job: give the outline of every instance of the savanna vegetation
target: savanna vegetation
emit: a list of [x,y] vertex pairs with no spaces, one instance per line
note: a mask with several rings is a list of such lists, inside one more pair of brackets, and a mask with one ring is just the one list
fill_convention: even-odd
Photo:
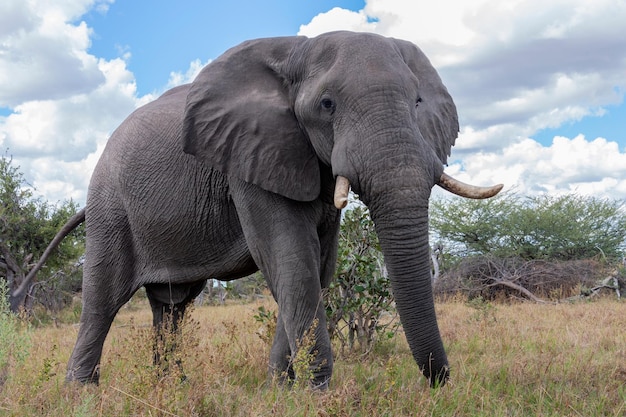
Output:
[[14,351],[4,365],[3,382],[0,388],[0,416],[430,416],[623,416],[626,410],[626,305],[612,297],[589,302],[548,305],[521,303],[506,305],[475,300],[471,302],[455,299],[437,303],[439,323],[448,352],[452,371],[452,380],[443,389],[431,390],[417,368],[403,337],[381,340],[365,355],[359,352],[339,354],[331,387],[327,392],[313,392],[305,388],[289,389],[268,382],[266,370],[270,346],[266,325],[256,319],[261,306],[266,312],[276,309],[269,300],[193,308],[183,327],[183,343],[178,355],[183,359],[184,383],[177,367],[163,377],[152,364],[152,335],[150,310],[144,298],[136,298],[118,314],[106,343],[99,386],[66,385],[63,381],[65,368],[77,331],[74,314],[70,313],[55,325],[28,326],[22,322],[13,323],[13,330],[2,335],[4,343],[9,340]]
[[435,292],[440,295],[464,294],[469,298],[480,297],[491,299],[498,297],[531,299],[536,302],[558,301],[577,296],[595,296],[601,291],[611,291],[619,297],[626,288],[626,207],[623,201],[576,195],[549,196],[527,197],[512,193],[505,193],[488,200],[444,199],[434,200],[431,205],[431,231],[439,274],[435,282]]
[[[337,358],[331,388],[324,393],[307,390],[306,371],[314,356],[308,335],[299,342],[302,348],[292,360],[303,377],[292,390],[267,380],[267,362],[276,320],[276,308],[259,274],[229,283],[210,282],[183,325],[181,339],[170,363],[183,362],[166,373],[152,364],[154,343],[151,311],[142,291],[118,314],[104,347],[100,386],[65,385],[65,367],[76,337],[79,314],[80,260],[84,244],[82,229],[70,236],[30,289],[18,315],[10,311],[9,296],[57,230],[78,209],[72,201],[54,206],[35,198],[18,171],[7,157],[1,159],[0,271],[0,416],[61,415],[84,416],[138,415],[171,416],[361,416],[620,416],[626,414],[626,304],[616,296],[623,294],[625,272],[623,262],[626,238],[626,218],[622,202],[575,196],[529,198],[508,194],[488,201],[434,200],[431,207],[434,281],[439,324],[452,369],[452,379],[443,389],[431,390],[413,360],[397,320],[378,241],[366,208],[353,201],[342,222],[336,279],[326,294],[326,312]],[[176,335],[170,334],[161,339],[163,353]]]
[[78,209],[77,204],[71,200],[55,205],[34,196],[33,190],[28,185],[18,167],[13,164],[11,158],[5,155],[0,158],[0,279],[8,289],[9,302],[14,311],[21,309],[32,313],[37,306],[50,311],[57,311],[69,304],[72,297],[80,288],[82,278],[81,265],[81,257],[84,252],[84,229],[81,225],[61,243],[38,276],[38,280],[29,284],[21,294],[17,295],[16,291],[22,284],[26,275],[42,254],[59,229]]

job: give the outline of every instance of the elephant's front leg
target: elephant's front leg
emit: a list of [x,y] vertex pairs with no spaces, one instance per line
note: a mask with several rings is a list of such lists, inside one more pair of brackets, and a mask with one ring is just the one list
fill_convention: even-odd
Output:
[[[318,234],[318,226],[324,213],[324,205],[320,201],[309,203],[297,202],[240,181],[231,179],[231,192],[250,251],[255,261],[264,274],[274,297],[278,304],[280,321],[277,325],[277,338],[272,349],[271,366],[277,366],[279,372],[289,371],[290,366],[297,370],[303,363],[293,364],[295,360],[308,362],[308,371],[303,376],[296,373],[295,378],[310,378],[311,386],[326,387],[332,373],[333,361],[321,292],[321,249]],[[285,362],[278,356],[289,353],[290,361],[285,369]],[[312,343],[303,343],[307,334],[312,334]],[[306,349],[305,354],[297,355],[301,347]],[[284,344],[285,340],[288,344],[288,351]]]
[[269,374],[270,378],[275,379],[281,383],[290,383],[296,379],[291,360],[291,351],[287,334],[280,311],[279,312],[277,317],[276,330],[270,354],[269,363]]

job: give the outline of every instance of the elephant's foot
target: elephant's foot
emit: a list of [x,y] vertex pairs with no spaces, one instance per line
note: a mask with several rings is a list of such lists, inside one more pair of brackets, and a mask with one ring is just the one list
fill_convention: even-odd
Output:
[[65,382],[69,384],[73,383],[86,384],[90,384],[99,385],[100,373],[99,365],[90,373],[85,374],[80,372],[80,368],[73,368],[69,367],[66,375]]
[[169,376],[173,376],[178,378],[180,383],[185,383],[188,379],[183,369],[182,360],[178,359],[174,360],[174,366],[170,368],[169,360],[161,358],[159,360],[155,360],[154,366],[156,367],[157,374],[157,378],[160,379],[165,378]]
[[317,379],[313,381],[311,381],[310,385],[311,389],[315,390],[316,391],[326,391],[329,387],[331,377],[329,376],[322,379]]
[[[279,371],[275,368],[270,367],[268,381],[269,382],[289,389],[299,385],[297,377],[291,367],[286,370]],[[323,391],[328,390],[331,376],[327,375],[325,376],[318,376],[308,381],[306,385],[313,390],[318,391]]]
[[275,365],[273,366],[270,364],[268,372],[268,382],[279,385],[284,387],[291,388],[295,381],[295,374],[292,367],[279,367]]

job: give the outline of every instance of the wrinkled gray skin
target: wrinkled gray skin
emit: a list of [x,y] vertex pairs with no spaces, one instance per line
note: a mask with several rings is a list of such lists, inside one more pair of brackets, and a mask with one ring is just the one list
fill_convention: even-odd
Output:
[[414,359],[433,386],[448,379],[448,363],[436,320],[430,280],[428,234],[428,202],[431,189],[440,176],[459,129],[454,103],[425,55],[411,43],[370,34],[335,32],[314,38],[292,37],[252,40],[235,47],[204,68],[192,84],[177,87],[132,114],[112,135],[92,177],[86,209],[86,260],[84,265],[83,308],[78,339],[68,366],[67,379],[96,382],[103,343],[116,313],[142,285],[146,288],[157,327],[172,308],[179,319],[186,304],[198,294],[207,278],[231,280],[262,270],[279,308],[277,329],[270,356],[270,373],[294,376],[288,358],[296,349],[297,341],[317,317],[314,371],[314,384],[324,387],[332,374],[333,360],[320,291],[328,285],[335,269],[340,211],[333,206],[334,177],[345,176],[370,210],[376,226],[400,316]]

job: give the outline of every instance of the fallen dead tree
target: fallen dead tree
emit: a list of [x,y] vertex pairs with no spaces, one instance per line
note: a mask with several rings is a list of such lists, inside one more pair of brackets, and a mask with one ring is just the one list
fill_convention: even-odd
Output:
[[621,300],[621,295],[626,288],[626,279],[620,274],[619,270],[615,270],[613,274],[610,276],[597,283],[597,285],[589,289],[583,288],[578,296],[568,297],[567,301],[576,301],[582,299],[595,297],[600,295],[603,290],[608,290],[615,293],[617,298]]
[[479,256],[465,259],[454,268],[442,274],[433,286],[436,296],[448,296],[461,293],[469,299],[480,297],[487,300],[493,300],[500,297],[508,299],[521,298],[540,303],[564,301],[595,296],[605,289],[614,290],[619,298],[624,289],[624,279],[618,270],[610,271],[595,259],[568,261],[526,260],[519,258],[501,258],[489,256]]

